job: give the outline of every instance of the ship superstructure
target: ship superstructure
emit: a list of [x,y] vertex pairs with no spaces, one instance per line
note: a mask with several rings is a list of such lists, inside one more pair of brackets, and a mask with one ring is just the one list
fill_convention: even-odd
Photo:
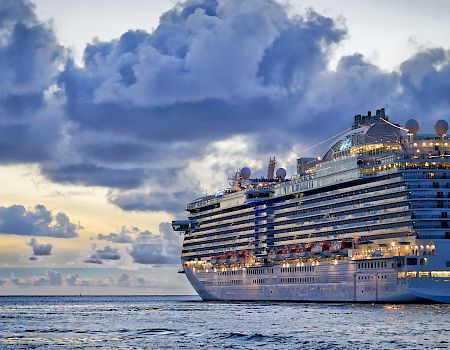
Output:
[[270,159],[267,177],[263,179],[252,179],[250,169],[243,167],[231,180],[229,188],[187,203],[188,220],[179,220],[172,223],[174,230],[184,232],[184,238],[181,259],[184,272],[196,291],[204,300],[235,300],[409,302],[428,300],[450,303],[450,232],[448,215],[450,199],[450,146],[447,137],[448,124],[441,120],[435,124],[436,135],[418,135],[419,123],[410,119],[404,127],[392,123],[382,108],[374,114],[356,115],[351,128],[340,134],[322,158],[300,158],[297,162],[297,174],[287,178],[285,169],[279,168],[275,173],[275,159]]

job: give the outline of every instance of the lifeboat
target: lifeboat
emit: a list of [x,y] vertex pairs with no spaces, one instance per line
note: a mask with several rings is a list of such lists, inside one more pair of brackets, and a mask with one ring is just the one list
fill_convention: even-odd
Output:
[[226,259],[225,255],[218,255],[216,259],[217,259],[217,263],[220,264],[221,264],[225,263]]
[[292,245],[289,250],[290,252],[290,257],[294,258],[299,257],[299,254],[301,250],[301,247],[298,245]]
[[328,256],[331,255],[330,246],[331,248],[331,243],[324,243],[322,247],[322,253],[324,256]]
[[286,259],[290,257],[290,253],[288,249],[284,248],[280,250],[282,251],[281,252],[280,256],[282,259]]
[[304,250],[302,245],[297,245],[297,248],[295,254],[294,252],[294,257],[297,258],[304,256]]
[[330,249],[330,250],[332,253],[336,253],[340,251],[341,249],[342,251],[343,243],[342,241],[335,241],[331,244]]
[[247,251],[240,251],[237,256],[237,260],[240,262],[244,262],[244,263],[248,262],[251,258],[252,256],[251,252]]
[[311,251],[313,247],[313,244],[311,243],[306,243],[303,248],[303,251],[301,256],[304,257],[308,257],[312,254]]
[[224,255],[224,259],[226,263],[229,263],[232,257],[232,252],[226,252]]
[[268,258],[272,260],[276,260],[278,255],[277,255],[276,251],[272,250],[270,252],[269,250]]
[[233,263],[237,262],[238,258],[237,254],[233,252],[233,254],[232,252],[229,258],[229,262],[231,263]]
[[311,253],[314,254],[318,254],[322,252],[324,243],[322,242],[316,242],[311,249]]
[[238,256],[238,260],[241,261],[245,261],[248,256],[248,253],[244,251],[240,251],[242,252],[239,252]]

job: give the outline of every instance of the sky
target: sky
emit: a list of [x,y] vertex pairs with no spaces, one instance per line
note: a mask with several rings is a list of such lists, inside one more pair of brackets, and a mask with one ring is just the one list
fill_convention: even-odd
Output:
[[392,120],[401,123],[413,117],[419,120],[422,132],[432,132],[433,121],[450,116],[450,2],[444,1],[357,1],[191,0],[187,1],[99,0],[1,0],[0,13],[0,294],[194,294],[183,274],[178,274],[181,237],[170,229],[170,220],[184,217],[185,202],[227,186],[227,179],[238,167],[249,166],[255,175],[262,175],[269,157],[276,156],[279,164],[293,174],[297,156],[319,156],[324,149],[307,147],[349,127],[354,115],[384,107]]

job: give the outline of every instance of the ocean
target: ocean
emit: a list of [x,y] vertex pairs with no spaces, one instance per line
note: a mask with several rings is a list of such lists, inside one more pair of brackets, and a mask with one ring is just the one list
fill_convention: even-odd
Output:
[[77,297],[0,297],[0,349],[186,349],[349,349],[450,349],[450,305],[394,305],[275,303],[241,303],[202,302],[197,296],[81,296]]

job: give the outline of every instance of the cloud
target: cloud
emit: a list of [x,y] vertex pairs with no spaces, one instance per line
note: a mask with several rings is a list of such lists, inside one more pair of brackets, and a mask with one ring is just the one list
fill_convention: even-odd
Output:
[[130,235],[135,232],[136,232],[137,228],[128,229],[125,227],[123,227],[120,232],[116,233],[113,232],[108,234],[98,234],[96,238],[99,240],[102,240],[114,243],[134,243],[134,238]]
[[87,263],[98,264],[102,264],[105,260],[107,261],[111,261],[120,260],[121,257],[117,250],[118,249],[113,248],[109,246],[104,246],[106,247],[98,249],[94,252],[95,253],[83,262]]
[[53,244],[41,244],[34,238],[33,238],[26,244],[31,247],[32,247],[34,257],[41,256],[48,256],[52,255]]
[[34,286],[60,286],[63,284],[64,280],[62,274],[58,272],[51,270],[47,272],[45,276],[42,276],[35,279],[33,283]]
[[124,210],[131,211],[164,211],[174,213],[181,213],[184,209],[186,202],[198,196],[197,192],[188,190],[184,191],[164,192],[151,191],[145,192],[141,190],[132,190],[127,192],[122,191],[109,197],[110,201]]
[[[180,235],[172,230],[170,223],[164,222],[159,225],[159,233],[155,234],[147,230],[142,230],[137,227],[122,227],[118,233],[100,234],[96,236],[97,240],[106,241],[117,244],[131,244],[127,251],[132,258],[134,263],[141,264],[162,264],[174,264],[178,263],[181,249],[181,240]],[[105,256],[114,255],[118,255],[117,250],[107,246],[102,250],[98,250],[89,258],[84,261],[88,263],[102,264]]]
[[77,230],[83,227],[72,223],[67,215],[61,212],[55,215],[43,205],[39,204],[32,209],[27,209],[21,205],[13,205],[9,207],[0,207],[0,234],[10,234],[30,236],[45,236],[59,238],[72,238],[78,236]]
[[163,265],[166,264],[177,264],[179,261],[179,257],[181,250],[181,243],[180,236],[173,231],[169,223],[161,223],[159,226],[159,236],[148,231],[141,231],[129,251],[134,263],[141,264]]
[[47,100],[46,95],[51,88],[55,85],[60,72],[58,67],[63,63],[65,58],[64,49],[58,43],[52,30],[48,25],[38,21],[34,12],[34,6],[29,0],[3,0],[0,4],[0,78],[0,162],[6,163],[25,162],[36,162],[49,160],[54,152],[54,147],[59,141],[62,134],[62,126],[60,122],[60,115],[54,105]]
[[103,264],[103,260],[99,258],[94,255],[93,255],[88,258],[84,260],[84,263],[93,264]]
[[90,286],[93,284],[91,280],[81,277],[78,273],[74,273],[67,276],[65,276],[64,280],[67,285],[70,286]]
[[[50,26],[37,20],[31,2],[6,0],[0,3],[2,41],[0,45],[0,163],[37,162],[50,181],[88,186],[103,186],[110,189],[108,200],[124,210],[181,212],[186,201],[205,193],[203,183],[217,184],[212,179],[242,165],[243,159],[265,159],[276,154],[279,159],[293,159],[305,145],[316,142],[349,126],[353,115],[384,106],[396,121],[403,122],[412,117],[426,116],[427,123],[450,115],[450,53],[448,48],[425,48],[399,64],[399,69],[390,72],[382,70],[358,52],[341,57],[335,70],[328,69],[330,55],[347,38],[347,32],[341,21],[319,14],[312,9],[300,14],[290,15],[284,6],[272,0],[189,0],[178,4],[161,16],[159,24],[151,33],[140,30],[130,30],[114,40],[103,42],[96,39],[85,48],[83,66],[77,66],[57,41]],[[214,145],[238,139],[247,146],[239,157],[225,157],[226,145],[218,149]],[[155,242],[151,240],[132,249],[137,261],[144,261]],[[200,173],[191,164],[206,163]]]
[[[164,14],[154,32],[130,31],[111,42],[92,42],[85,50],[83,67],[77,67],[69,62],[59,78],[59,84],[67,99],[66,112],[75,129],[76,137],[71,138],[72,149],[83,162],[62,165],[44,166],[44,173],[55,181],[100,185],[125,189],[141,188],[144,183],[161,184],[169,178],[162,173],[163,169],[183,171],[191,160],[202,155],[210,142],[223,139],[238,133],[259,134],[268,131],[267,125],[276,116],[282,122],[289,117],[284,109],[292,91],[301,91],[327,63],[327,52],[344,37],[345,31],[328,18],[311,12],[302,17],[290,18],[283,7],[273,1],[186,1]],[[112,202],[127,210],[151,210],[180,211],[179,197],[186,198],[183,193],[198,193],[197,181],[193,181],[189,189],[159,193],[153,189],[143,194],[124,192],[111,197]],[[121,182],[114,180],[119,170]]]
[[[161,17],[159,26],[151,33],[131,30],[112,42],[94,42],[86,47],[84,67],[68,66],[61,76],[60,83],[68,97],[68,116],[78,124],[80,135],[89,135],[89,147],[84,140],[78,145],[79,154],[94,162],[100,162],[112,167],[144,164],[146,152],[148,172],[141,178],[146,185],[137,187],[130,181],[130,188],[111,192],[110,201],[125,210],[181,212],[186,200],[202,194],[197,182],[206,178],[205,174],[195,177],[189,168],[191,163],[208,157],[212,143],[242,135],[253,145],[247,157],[265,158],[276,153],[284,158],[302,143],[312,142],[350,126],[352,115],[383,106],[388,107],[388,113],[400,115],[405,119],[417,113],[417,101],[424,101],[426,90],[419,90],[411,99],[406,69],[419,59],[414,57],[404,63],[400,72],[385,72],[358,53],[342,57],[335,72],[328,69],[329,55],[346,38],[346,31],[341,23],[311,10],[300,16],[288,16],[284,7],[272,1],[187,1],[176,6]],[[448,53],[441,53],[421,59],[421,64],[432,68],[423,71],[421,79],[427,79],[426,75],[440,76],[446,82],[445,67],[448,63]],[[161,184],[169,177],[160,174],[161,167],[177,170],[178,175],[171,175],[172,185]],[[241,165],[231,161],[217,165],[224,170]],[[448,104],[448,98],[438,93],[439,109]],[[123,155],[129,149],[136,150],[136,157],[127,161]],[[116,130],[121,130],[120,139],[112,138]],[[449,91],[448,87],[442,86],[442,91]]]
[[49,166],[43,168],[43,173],[55,182],[97,186],[103,186],[117,188],[130,188],[142,185],[146,174],[145,170],[133,168],[129,169],[113,169],[89,163],[83,163],[79,164],[74,164],[66,165],[56,168]]
[[118,284],[121,286],[130,286],[130,279],[131,279],[129,274],[123,273],[119,276],[118,280]]
[[[16,271],[19,275],[12,274],[0,277],[0,286],[16,286],[22,288],[47,287],[45,290],[51,292],[50,287],[72,287],[64,290],[73,291],[73,286],[77,292],[79,287],[98,288],[118,287],[121,288],[152,288],[156,287],[160,288],[168,282],[164,277],[149,276],[147,271],[135,271],[128,273],[122,272],[118,269],[97,269],[93,274],[91,269],[78,269],[74,272],[67,271],[67,269],[57,269],[45,271],[44,273],[38,271],[30,275],[30,271],[25,269]],[[93,289],[85,289],[88,293]]]

